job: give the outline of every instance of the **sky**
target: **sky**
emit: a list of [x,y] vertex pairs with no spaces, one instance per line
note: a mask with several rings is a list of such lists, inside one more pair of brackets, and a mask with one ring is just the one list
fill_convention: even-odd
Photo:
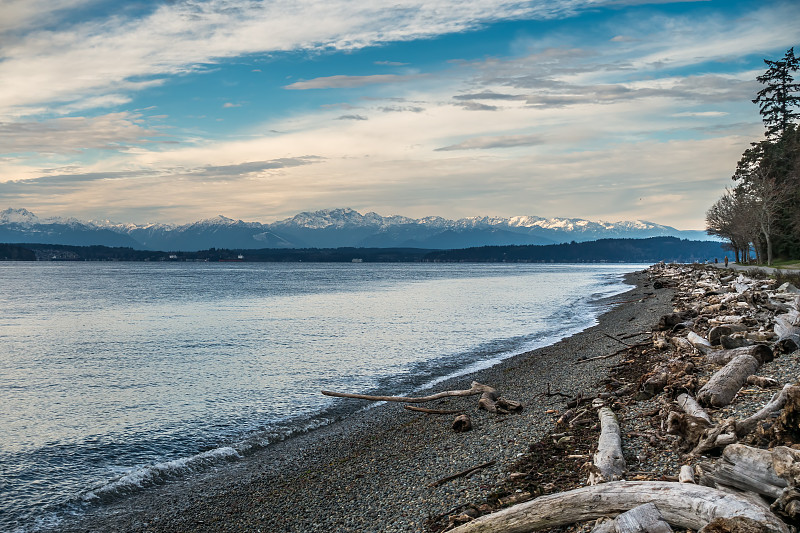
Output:
[[751,102],[760,86],[754,79],[766,69],[762,59],[780,59],[789,47],[800,46],[800,3],[795,1],[543,0],[273,0],[0,0],[0,207],[26,208],[39,215],[115,221],[184,223],[221,215],[248,221],[273,222],[304,211],[347,207],[383,215],[463,217],[528,215],[613,221],[641,219],[684,229],[703,229],[705,212],[724,191],[743,151],[765,135],[756,105]]

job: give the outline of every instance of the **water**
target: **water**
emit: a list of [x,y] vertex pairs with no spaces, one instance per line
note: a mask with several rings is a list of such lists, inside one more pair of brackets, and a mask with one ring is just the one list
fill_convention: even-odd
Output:
[[510,355],[548,344],[592,325],[600,310],[592,301],[625,290],[621,275],[642,267],[633,265],[275,264],[113,263],[0,263],[0,528],[4,531],[32,532],[153,485],[240,458],[275,441],[348,415],[343,402],[319,394],[319,389],[404,395],[432,382],[490,365]]

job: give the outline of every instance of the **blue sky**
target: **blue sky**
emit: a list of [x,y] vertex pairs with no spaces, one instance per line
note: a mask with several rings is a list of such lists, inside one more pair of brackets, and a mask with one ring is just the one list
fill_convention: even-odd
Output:
[[779,59],[789,47],[800,46],[800,5],[792,1],[497,0],[463,1],[223,0],[200,1],[0,0],[0,207],[26,207],[41,216],[72,216],[128,222],[187,222],[217,215],[268,222],[306,210],[346,207],[388,215],[461,217],[526,215],[576,217],[607,221],[642,219],[686,229],[702,229],[705,211],[728,185],[739,155],[764,133],[753,99],[764,58]]

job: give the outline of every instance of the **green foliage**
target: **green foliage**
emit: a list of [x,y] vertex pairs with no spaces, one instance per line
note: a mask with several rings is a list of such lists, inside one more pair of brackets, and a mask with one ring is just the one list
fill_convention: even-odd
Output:
[[737,183],[733,190],[729,190],[706,212],[707,232],[728,239],[738,259],[740,252],[747,259],[751,249],[756,251],[757,260],[771,264],[773,257],[800,258],[800,130],[795,122],[800,116],[797,108],[800,104],[800,84],[794,82],[793,73],[800,69],[800,62],[791,47],[782,59],[775,61],[764,59],[769,69],[756,79],[765,86],[752,102],[757,103],[766,128],[767,139],[753,143],[743,154],[738,163],[732,179]]
[[766,86],[758,92],[753,102],[759,105],[759,110],[766,127],[768,137],[781,138],[800,115],[793,108],[800,103],[800,96],[794,93],[800,92],[800,84],[794,82],[792,74],[800,69],[800,61],[794,54],[793,48],[790,48],[782,59],[777,61],[763,60],[769,68],[765,73],[757,77],[758,81]]

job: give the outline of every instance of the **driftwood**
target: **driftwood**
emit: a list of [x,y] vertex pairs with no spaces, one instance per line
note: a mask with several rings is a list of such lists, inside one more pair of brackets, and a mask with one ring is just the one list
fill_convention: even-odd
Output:
[[471,430],[472,426],[471,419],[468,414],[461,414],[456,417],[452,425],[452,429],[457,432],[465,432]]
[[601,425],[601,433],[599,439],[597,451],[594,456],[594,468],[589,477],[589,484],[594,485],[600,483],[622,479],[626,469],[626,463],[622,451],[620,429],[616,416],[609,407],[601,407],[598,412]]
[[687,341],[696,349],[700,352],[704,354],[714,350],[710,342],[693,331],[690,331],[687,335]]
[[751,385],[755,385],[761,388],[768,388],[775,387],[779,385],[778,381],[772,378],[760,376],[752,375],[748,377],[746,383]]
[[787,486],[787,482],[776,473],[773,463],[774,454],[769,451],[738,444],[733,444],[726,447],[721,458],[712,466],[706,463],[700,463],[702,474],[700,483],[707,486],[715,486],[719,485],[732,487],[744,491],[754,492],[774,499],[779,497]]
[[424,397],[380,396],[346,393],[322,390],[321,393],[327,396],[360,399],[372,401],[405,402],[406,403],[422,403],[448,397],[481,395],[488,391],[496,393],[495,389],[489,386],[473,381],[470,389],[445,391]]
[[591,533],[670,533],[674,530],[664,520],[657,507],[653,503],[649,503],[634,508],[619,515],[614,520],[607,520],[597,525],[592,529]]
[[746,381],[748,376],[754,374],[761,364],[759,360],[749,354],[743,354],[737,356],[712,376],[708,382],[697,392],[697,400],[701,405],[721,407],[729,404]]
[[457,414],[463,412],[460,410],[446,410],[432,409],[421,407],[408,405],[403,407],[411,411],[420,412],[428,414],[450,415]]
[[711,424],[712,420],[708,414],[697,402],[692,396],[686,393],[682,393],[677,396],[676,401],[678,405],[685,413],[694,417],[700,418],[705,420]]
[[720,325],[711,328],[708,333],[708,340],[713,347],[721,344],[721,338],[724,334],[728,336],[736,332],[746,331],[746,327],[740,324],[729,324],[725,325]]
[[616,533],[670,533],[674,530],[665,522],[658,508],[652,503],[648,503],[641,505],[621,514],[614,520]]
[[454,474],[447,476],[427,485],[432,488],[437,487],[455,479],[469,475],[481,469],[489,467],[496,463],[495,459],[482,464],[475,466],[469,468]]
[[694,484],[696,483],[695,479],[694,470],[690,465],[682,465],[680,469],[679,476],[679,483],[689,483]]
[[773,360],[773,354],[771,349],[764,345],[759,344],[741,347],[732,349],[711,351],[706,354],[706,361],[713,364],[726,364],[738,356],[744,354],[750,355],[754,357],[762,364]]
[[746,419],[736,422],[735,429],[737,436],[742,437],[750,433],[756,426],[761,421],[766,419],[773,413],[780,411],[786,403],[787,399],[790,395],[795,396],[800,395],[800,386],[790,385],[785,385],[780,392],[775,394],[769,402],[757,412]]
[[450,531],[454,533],[524,533],[547,527],[558,527],[626,511],[647,503],[653,503],[658,507],[665,521],[673,526],[698,530],[717,517],[745,516],[763,524],[769,533],[789,533],[788,527],[765,507],[755,505],[747,498],[715,489],[686,483],[658,482],[635,482],[617,481],[544,496],[505,509],[496,513],[483,516]]

